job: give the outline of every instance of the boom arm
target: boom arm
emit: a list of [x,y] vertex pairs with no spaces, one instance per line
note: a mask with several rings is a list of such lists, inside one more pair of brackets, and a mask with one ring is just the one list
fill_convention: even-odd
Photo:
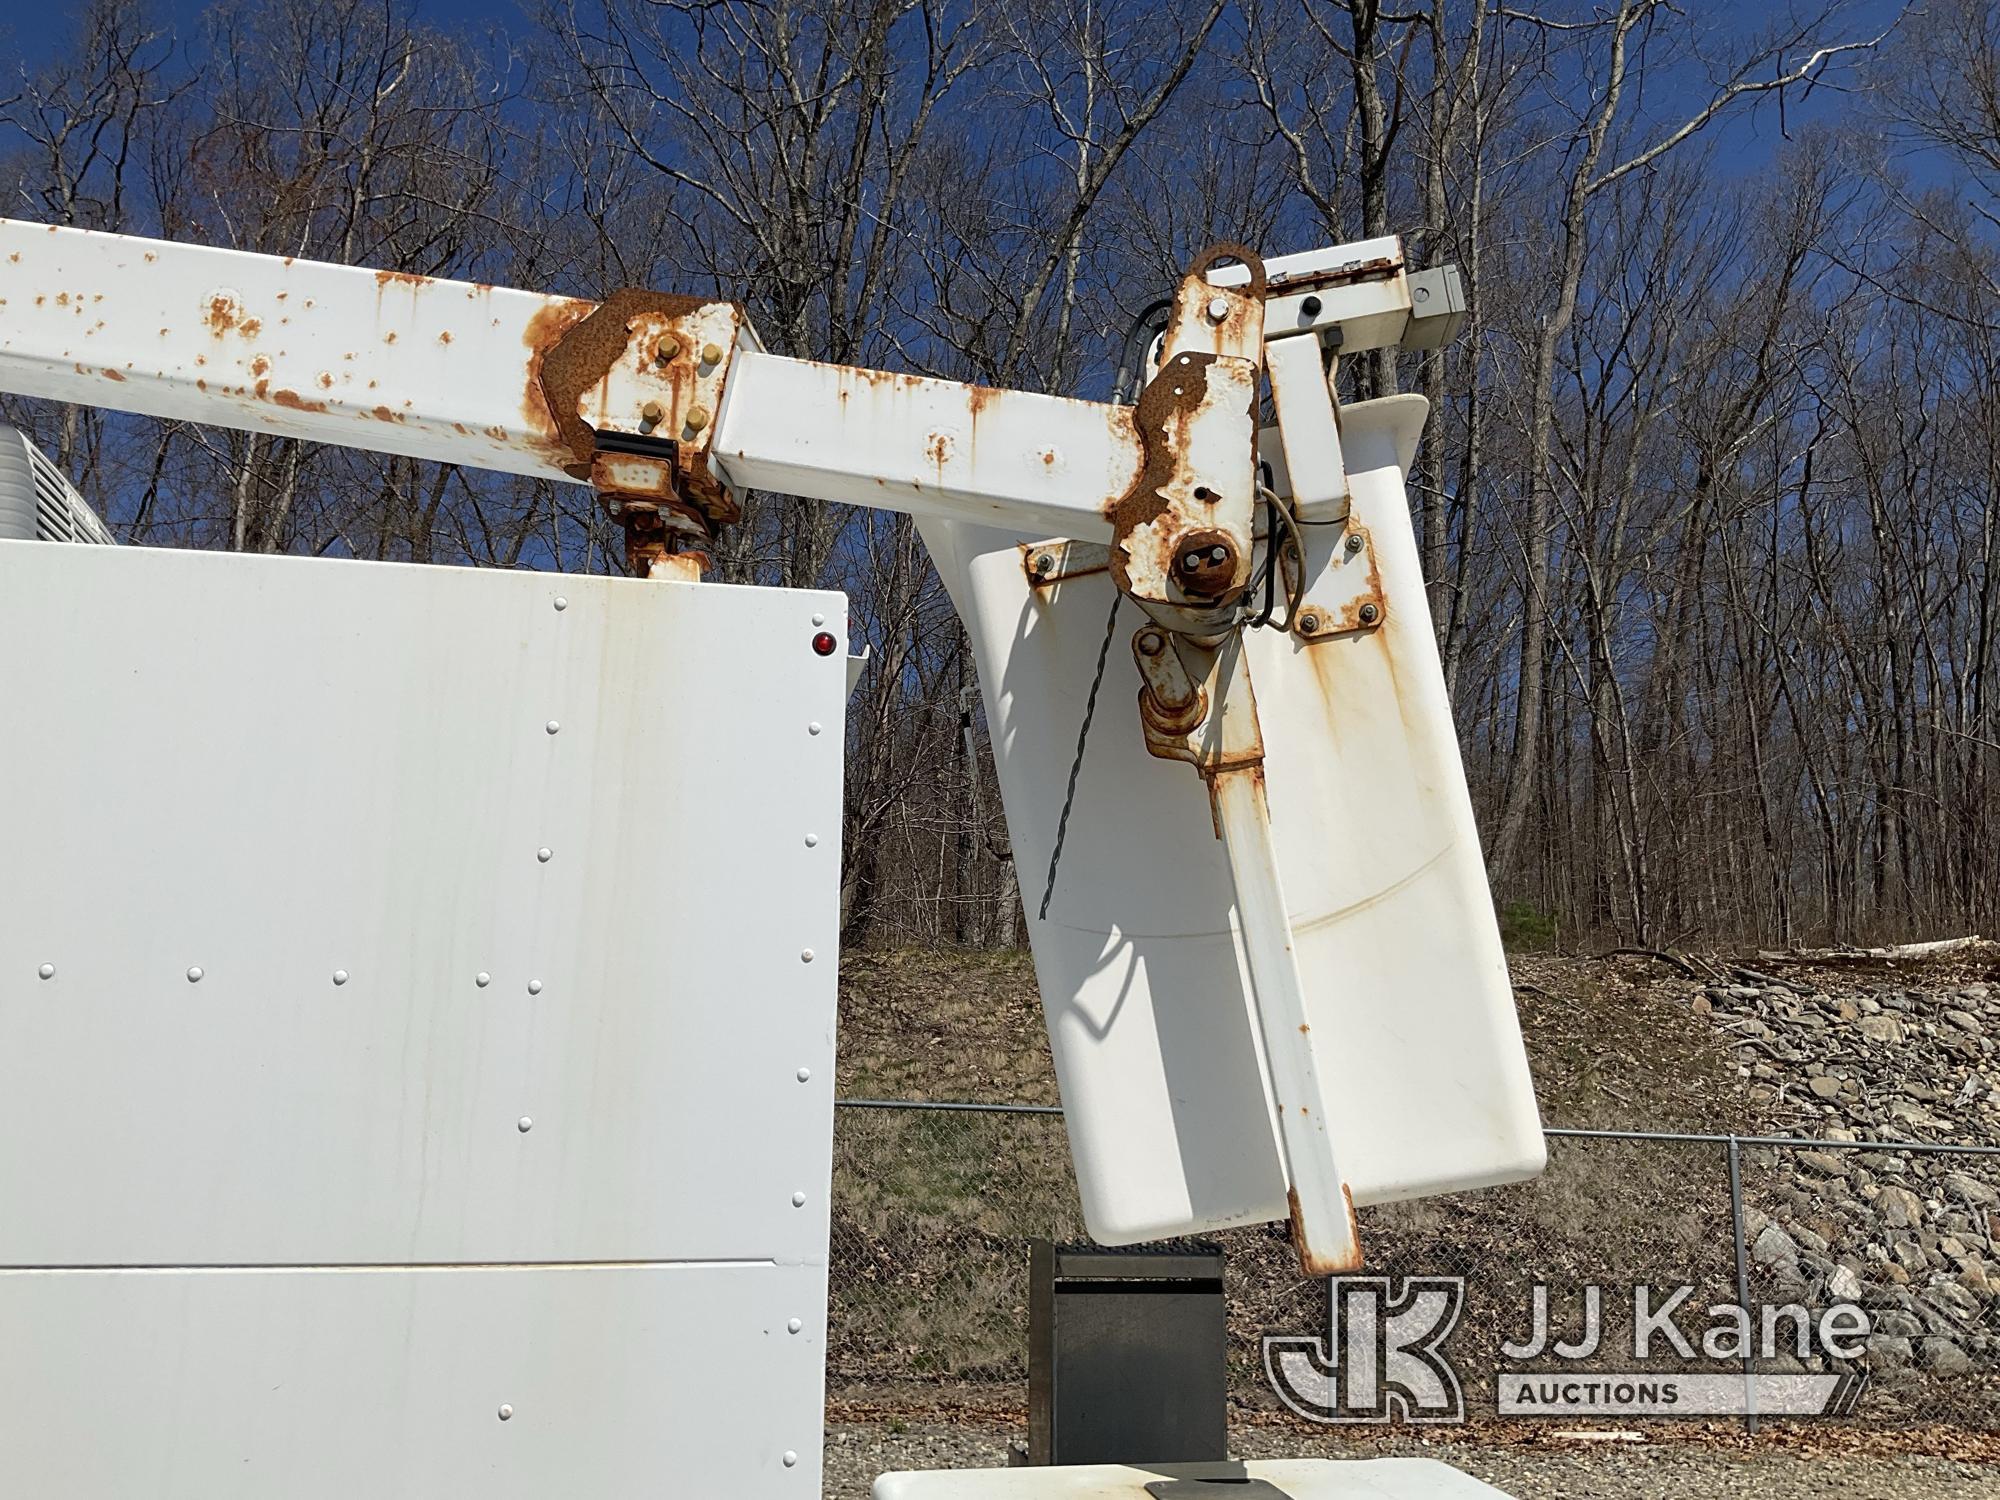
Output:
[[[1295,605],[1282,625],[1302,646],[1379,627],[1385,610],[1365,529],[1350,525],[1330,558],[1304,546],[1300,524],[1345,524],[1349,490],[1326,353],[1443,342],[1458,319],[1454,272],[1407,276],[1394,238],[1264,262],[1243,247],[1217,247],[1183,278],[1136,408],[788,359],[765,352],[741,305],[626,289],[598,303],[489,286],[0,220],[0,388],[55,399],[593,486],[625,527],[635,572],[663,571],[672,553],[697,553],[741,512],[740,493],[757,488],[1101,545],[1113,581],[1148,617],[1133,640],[1146,749],[1199,771],[1227,857],[1299,1250],[1308,1271],[1324,1274],[1359,1264],[1350,1190],[1335,1158],[1264,791],[1264,748],[1243,640],[1256,584],[1283,580]],[[1076,548],[1034,549],[1027,564],[1037,585],[1064,573]],[[1266,375],[1280,421],[1275,435],[1255,427]]]

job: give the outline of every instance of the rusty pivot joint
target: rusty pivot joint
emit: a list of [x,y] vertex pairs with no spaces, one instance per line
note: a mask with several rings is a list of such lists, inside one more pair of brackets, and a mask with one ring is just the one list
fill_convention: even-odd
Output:
[[628,288],[614,292],[579,321],[562,330],[539,357],[539,385],[566,453],[565,471],[592,484],[608,514],[624,527],[628,568],[637,576],[698,577],[718,531],[741,518],[740,498],[712,465],[709,446],[735,350],[760,347],[741,304]]
[[[1243,595],[1252,579],[1256,507],[1255,460],[1257,402],[1262,375],[1264,273],[1261,259],[1241,245],[1217,245],[1198,259],[1178,287],[1163,339],[1158,370],[1141,392],[1133,420],[1143,455],[1139,475],[1107,511],[1114,533],[1109,562],[1116,586],[1159,618],[1181,618],[1196,630],[1220,619]],[[1248,283],[1240,287],[1219,287],[1205,278],[1208,267],[1231,256],[1249,267]]]

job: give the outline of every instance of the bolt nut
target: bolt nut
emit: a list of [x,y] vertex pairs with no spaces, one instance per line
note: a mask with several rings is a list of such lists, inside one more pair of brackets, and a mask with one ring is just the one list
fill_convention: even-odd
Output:
[[697,403],[689,407],[684,418],[685,427],[691,431],[700,431],[706,426],[710,418],[710,414],[706,407]]
[[676,337],[670,335],[663,335],[655,347],[655,359],[658,364],[665,365],[678,355],[681,347]]
[[1039,576],[1045,576],[1054,571],[1055,560],[1052,554],[1044,552],[1036,554],[1033,563],[1033,571]]
[[702,361],[707,364],[714,365],[722,359],[723,351],[719,345],[711,342],[704,345],[702,352]]
[[1351,555],[1359,552],[1363,545],[1363,540],[1359,534],[1350,534],[1347,538],[1345,544],[1345,551]]
[[1320,618],[1316,613],[1307,612],[1300,615],[1297,621],[1297,628],[1301,633],[1310,634],[1317,632],[1320,627]]
[[1219,324],[1227,317],[1229,310],[1229,303],[1224,297],[1214,296],[1207,302],[1206,313],[1210,321]]
[[642,406],[641,413],[642,424],[648,429],[657,427],[663,419],[665,414],[664,409],[658,401],[649,401]]
[[1375,603],[1363,603],[1358,612],[1358,618],[1363,625],[1373,625],[1380,617],[1380,608]]

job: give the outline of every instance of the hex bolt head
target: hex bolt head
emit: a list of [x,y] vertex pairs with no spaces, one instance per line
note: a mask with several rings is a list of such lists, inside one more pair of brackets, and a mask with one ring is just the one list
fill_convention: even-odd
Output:
[[668,363],[680,353],[680,345],[676,337],[670,334],[661,337],[656,346],[655,357],[657,363],[663,365]]
[[1224,297],[1214,296],[1207,302],[1206,313],[1210,321],[1219,324],[1227,317],[1229,310],[1229,303]]
[[1360,534],[1350,534],[1345,541],[1345,551],[1351,555],[1359,552],[1364,544]]
[[1380,613],[1379,607],[1372,603],[1365,603],[1359,608],[1358,617],[1363,625],[1373,625],[1379,617]]
[[1036,554],[1032,570],[1039,576],[1045,576],[1054,571],[1055,560],[1052,554],[1044,552]]
[[708,409],[697,402],[689,407],[684,418],[686,428],[691,431],[700,431],[708,424],[710,417]]
[[1303,633],[1310,634],[1316,632],[1320,626],[1320,617],[1314,613],[1308,612],[1300,615],[1297,624],[1299,630]]
[[723,355],[723,351],[717,343],[709,342],[704,345],[702,351],[702,359],[705,364],[713,365],[719,362]]
[[662,421],[665,414],[663,406],[658,401],[648,401],[641,408],[642,425],[649,429],[657,426]]

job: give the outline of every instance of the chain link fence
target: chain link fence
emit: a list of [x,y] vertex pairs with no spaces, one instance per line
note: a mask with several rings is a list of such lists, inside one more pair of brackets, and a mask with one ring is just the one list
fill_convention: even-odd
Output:
[[[1597,1350],[1563,1365],[1571,1372],[1633,1368],[1634,1288],[1646,1286],[1654,1310],[1676,1288],[1691,1288],[1674,1320],[1694,1349],[1690,1359],[1655,1339],[1648,1370],[1867,1371],[1870,1382],[1851,1420],[1869,1423],[1946,1423],[2000,1431],[2000,1150],[1715,1135],[1551,1130],[1548,1171],[1530,1183],[1361,1211],[1368,1275],[1463,1278],[1465,1302],[1452,1342],[1471,1418],[1492,1417],[1500,1373],[1538,1364],[1501,1358],[1502,1345],[1531,1346],[1537,1286],[1546,1298],[1550,1341],[1580,1338],[1588,1298],[1597,1297],[1601,1334]],[[1029,1243],[1085,1240],[1060,1111],[1040,1106],[948,1105],[856,1100],[842,1103],[835,1131],[828,1376],[831,1399],[1019,1406],[1025,1397]],[[1299,1277],[1283,1224],[1231,1230],[1210,1238],[1226,1252],[1232,1401],[1251,1410],[1279,1406],[1260,1366],[1263,1333],[1326,1334],[1327,1284]],[[1794,1321],[1779,1322],[1773,1346],[1703,1345],[1711,1305],[1797,1304],[1815,1314],[1836,1301],[1861,1305],[1873,1322],[1862,1358],[1848,1363],[1793,1344]]]

